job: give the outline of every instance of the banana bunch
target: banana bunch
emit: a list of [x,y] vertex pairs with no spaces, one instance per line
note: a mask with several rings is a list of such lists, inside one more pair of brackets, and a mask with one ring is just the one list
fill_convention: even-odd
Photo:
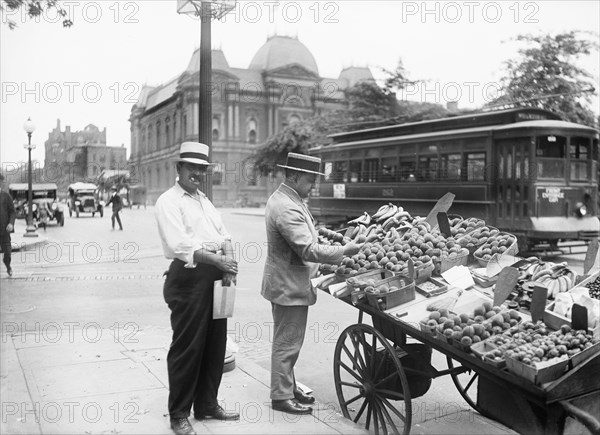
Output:
[[391,203],[381,206],[378,210],[372,217],[375,222],[382,223],[397,213],[400,208],[394,204]]
[[532,275],[531,280],[547,286],[548,290],[548,299],[554,299],[558,293],[565,292],[571,289],[575,284],[577,276],[576,272],[569,268],[566,262],[559,263],[545,262],[540,264],[541,267]]
[[362,225],[367,226],[371,223],[371,219],[370,215],[366,212],[365,211],[362,215],[355,219],[349,221],[348,224],[351,225]]
[[368,227],[360,224],[353,228],[351,227],[346,234],[348,238],[359,243],[372,241],[378,238],[380,238],[379,235],[381,232],[381,224],[373,224]]
[[412,219],[411,215],[401,207],[397,207],[397,211],[389,217],[382,223],[382,227],[383,231],[387,233],[390,229],[394,227],[398,227],[405,222],[410,222]]

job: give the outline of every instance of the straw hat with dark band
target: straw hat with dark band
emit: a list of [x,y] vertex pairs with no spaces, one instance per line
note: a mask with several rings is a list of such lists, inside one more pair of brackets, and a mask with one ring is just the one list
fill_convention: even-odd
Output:
[[212,166],[213,164],[209,163],[208,158],[209,148],[207,145],[197,142],[183,142],[180,147],[180,153],[178,158],[173,159],[174,161],[179,162],[186,162],[198,165]]
[[289,152],[287,158],[286,165],[277,165],[277,166],[288,169],[304,172],[317,174],[321,175],[325,175],[324,173],[320,172],[321,160],[320,158]]

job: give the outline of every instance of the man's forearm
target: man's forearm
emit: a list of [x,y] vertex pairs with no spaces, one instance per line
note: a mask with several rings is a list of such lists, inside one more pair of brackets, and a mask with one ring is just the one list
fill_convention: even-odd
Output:
[[195,264],[196,263],[208,264],[211,265],[216,266],[220,263],[221,259],[221,254],[218,254],[205,249],[199,249],[194,252],[193,256]]

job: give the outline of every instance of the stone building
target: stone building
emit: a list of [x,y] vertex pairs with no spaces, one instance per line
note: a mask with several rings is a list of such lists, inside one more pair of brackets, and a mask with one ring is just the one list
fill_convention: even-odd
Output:
[[[345,89],[359,81],[373,79],[370,69],[354,67],[344,69],[337,78],[321,78],[314,56],[298,39],[285,36],[271,36],[256,53],[247,69],[231,67],[222,50],[212,50],[212,79],[209,85],[212,96],[212,161],[217,164],[213,173],[213,200],[217,205],[228,206],[242,203],[264,203],[279,180],[255,176],[247,160],[257,146],[286,125],[323,112],[341,108]],[[181,142],[198,140],[200,52],[195,50],[185,71],[167,82],[155,87],[143,86],[138,102],[131,109],[131,152],[130,163],[135,169],[137,177],[147,187],[148,201],[153,202],[176,181],[176,168],[169,159],[177,155]]]
[[60,191],[65,191],[69,184],[80,181],[94,181],[105,170],[127,169],[127,151],[124,146],[118,147],[107,146],[106,135],[106,127],[101,131],[97,126],[90,124],[80,131],[71,131],[71,126],[65,126],[65,130],[61,131],[60,119],[58,119],[56,127],[50,132],[45,144],[44,179],[48,182],[53,182],[57,184]]

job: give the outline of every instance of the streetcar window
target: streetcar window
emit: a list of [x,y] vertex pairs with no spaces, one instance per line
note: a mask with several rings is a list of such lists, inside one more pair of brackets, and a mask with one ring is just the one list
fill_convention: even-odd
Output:
[[461,154],[448,154],[441,156],[441,169],[439,175],[441,179],[448,180],[461,180],[461,169],[462,163]]
[[379,178],[379,159],[365,159],[365,164],[364,181],[369,182],[377,182]]
[[467,175],[467,181],[483,181],[485,178],[486,153],[468,153],[466,161]]
[[389,159],[389,161],[382,162],[381,181],[386,182],[396,181],[397,171],[397,165],[395,159]]
[[350,162],[350,177],[349,181],[352,182],[357,182],[362,181],[361,177],[362,167],[362,161],[354,160]]
[[338,161],[334,163],[334,170],[332,174],[332,181],[337,182],[344,182],[344,183],[348,181],[348,165],[347,161]]
[[579,137],[572,137],[570,142],[569,151],[571,160],[570,167],[571,180],[578,180],[587,181],[589,178],[589,164],[587,160],[590,158],[591,154],[589,138]]
[[414,181],[415,176],[416,172],[416,165],[414,160],[400,161],[400,179],[404,181],[411,180],[409,181]]
[[536,137],[536,157],[560,158],[565,158],[566,137],[562,136],[548,135],[546,136],[540,136]]
[[418,173],[417,178],[420,181],[435,181],[438,176],[438,157],[428,157],[424,156],[419,159]]
[[590,142],[589,138],[579,137],[572,137],[570,144],[570,155],[571,159],[587,160],[590,156]]

